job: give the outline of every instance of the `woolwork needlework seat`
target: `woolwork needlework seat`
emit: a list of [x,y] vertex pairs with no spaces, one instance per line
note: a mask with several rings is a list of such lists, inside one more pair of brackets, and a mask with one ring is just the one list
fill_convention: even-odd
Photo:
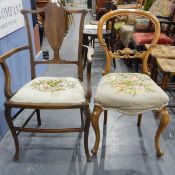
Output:
[[[104,50],[106,55],[106,63],[104,71],[103,76],[98,84],[95,96],[95,104],[91,118],[92,125],[95,132],[96,138],[94,146],[91,152],[96,155],[99,146],[100,138],[99,120],[100,114],[104,111],[105,116],[104,125],[107,121],[107,110],[112,109],[127,115],[138,115],[138,121],[137,125],[140,126],[141,123],[142,113],[152,110],[161,110],[161,119],[160,124],[156,133],[155,140],[155,147],[157,156],[162,156],[164,152],[161,152],[159,142],[161,133],[166,127],[169,121],[169,116],[166,107],[168,103],[169,99],[166,93],[150,78],[150,74],[147,63],[149,55],[151,51],[155,46],[158,41],[160,34],[160,24],[156,16],[145,11],[137,9],[133,10],[125,10],[124,9],[110,12],[106,14],[100,19],[98,27],[98,36],[100,44]],[[102,27],[104,22],[119,15],[135,15],[143,17],[150,19],[154,25],[155,30],[153,39],[147,51],[140,52],[136,50],[132,50],[129,48],[125,48],[122,50],[117,50],[113,52],[108,49],[102,37]],[[130,59],[137,58],[141,59],[143,63],[143,73],[110,73],[110,63],[114,58],[118,59],[122,58],[126,59]]]
[[[157,82],[157,78],[158,72],[161,72],[163,75],[161,79],[161,85],[160,83],[161,88],[165,90],[169,85],[172,86],[170,85],[174,86],[174,82],[170,83],[169,79],[170,79],[172,75],[175,75],[175,46],[165,45],[156,45],[156,47],[152,50],[150,54],[153,59],[152,77],[155,82]],[[146,49],[150,46],[146,44],[145,47]]]
[[[48,3],[45,8],[37,10],[23,10],[21,11],[24,16],[26,24],[28,37],[28,45],[16,48],[0,56],[0,63],[4,72],[5,78],[5,94],[6,98],[5,107],[5,117],[13,137],[15,144],[16,151],[14,156],[14,160],[18,160],[19,156],[19,146],[18,135],[22,132],[51,133],[84,132],[84,148],[87,160],[90,160],[90,156],[88,148],[88,137],[90,122],[90,115],[89,104],[91,96],[91,68],[93,49],[89,47],[86,47],[87,51],[87,88],[83,84],[83,66],[82,47],[84,18],[87,12],[86,10],[68,10],[58,3]],[[33,128],[25,127],[35,113],[37,114],[38,125],[41,126],[40,109],[44,110],[67,109],[80,109],[81,119],[82,125],[78,128],[73,128],[70,122],[70,128],[51,129],[49,128]],[[31,78],[32,80],[22,87],[15,93],[11,93],[11,75],[8,67],[6,63],[6,59],[18,52],[23,51],[28,49],[30,54]],[[29,14],[34,14],[41,13],[45,15],[44,27],[45,33],[49,43],[53,51],[53,58],[49,58],[49,60],[35,60],[33,49],[34,47],[32,43],[31,30],[29,23]],[[79,36],[76,49],[77,47],[78,59],[62,59],[59,53],[62,43],[65,42],[64,37],[68,34],[71,23],[71,19],[74,14],[81,16],[78,24],[79,28]],[[38,64],[70,64],[77,66],[77,72],[78,78],[68,77],[36,77],[36,71],[35,69]],[[15,126],[13,121],[24,109],[35,109],[22,126]],[[12,118],[11,113],[12,108],[19,108],[19,111]]]
[[168,103],[168,97],[159,86],[158,87],[155,83],[148,75],[136,73],[110,73],[102,77],[97,88],[95,101],[104,108],[108,108],[115,109],[120,112],[125,114],[132,115],[139,114],[143,113],[149,109],[159,109]]

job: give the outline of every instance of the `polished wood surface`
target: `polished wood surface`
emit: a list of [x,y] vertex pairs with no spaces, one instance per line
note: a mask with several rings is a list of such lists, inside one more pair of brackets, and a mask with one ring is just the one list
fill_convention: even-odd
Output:
[[[153,15],[145,11],[141,10],[137,10],[121,9],[122,10],[111,11],[104,15],[100,20],[98,24],[98,37],[100,44],[103,48],[105,50],[106,56],[106,65],[104,70],[104,74],[107,74],[110,70],[110,63],[112,59],[119,58],[136,58],[134,57],[140,58],[143,62],[143,73],[144,73],[149,75],[150,73],[148,69],[147,60],[148,62],[148,57],[150,54],[150,53],[155,46],[159,38],[160,34],[160,24],[157,18]],[[124,48],[123,50],[117,50],[116,52],[112,52],[107,48],[103,39],[103,26],[105,22],[111,18],[113,18],[116,16],[121,15],[135,14],[146,18],[149,18],[153,24],[154,24],[155,28],[154,36],[152,42],[147,50],[147,51],[140,52],[135,50],[133,52],[132,50],[128,48]]]
[[[8,52],[0,56],[0,64],[3,70],[5,77],[5,85],[4,90],[6,99],[5,106],[5,117],[8,125],[12,134],[15,145],[15,150],[14,161],[19,159],[20,144],[19,146],[18,136],[21,132],[52,133],[58,133],[77,132],[84,131],[84,148],[86,156],[88,161],[90,160],[90,156],[88,146],[88,138],[90,123],[90,115],[89,104],[91,96],[91,69],[93,49],[89,47],[86,47],[87,51],[87,80],[86,82],[87,86],[85,92],[85,101],[81,103],[40,103],[14,102],[9,99],[14,95],[11,90],[11,76],[6,60],[11,56],[18,52],[29,49],[30,54],[31,76],[33,80],[36,76],[36,65],[41,64],[76,64],[77,66],[78,78],[81,83],[83,83],[83,67],[82,46],[83,48],[82,42],[84,19],[87,12],[86,10],[69,10],[65,9],[62,5],[58,6],[54,3],[50,3],[46,5],[46,8],[39,10],[21,10],[22,14],[23,14],[25,19],[28,37],[28,45],[17,48],[15,48]],[[33,128],[26,127],[27,124],[36,112],[38,126],[41,126],[40,109],[48,110],[63,109],[80,109],[81,113],[81,120],[83,117],[82,127],[78,128],[64,128],[60,129],[56,128],[54,129],[37,127]],[[44,13],[46,17],[45,20],[45,27],[44,29],[49,39],[49,43],[54,51],[54,57],[47,61],[36,61],[33,52],[33,47],[31,29],[28,18],[30,13],[34,14],[40,13]],[[65,59],[61,59],[59,55],[59,50],[63,40],[63,38],[68,31],[66,30],[70,29],[65,27],[65,22],[68,18],[67,17],[68,14],[79,14],[80,16],[79,34],[78,51],[78,56],[77,61],[66,61]],[[13,120],[19,116],[23,109],[35,109],[25,122],[21,126],[14,126]],[[13,108],[19,108],[19,111],[14,115],[16,116],[12,116],[11,112]],[[72,124],[69,125],[72,126]]]
[[[158,19],[153,15],[148,12],[141,10],[136,9],[130,10],[125,9],[121,10],[111,11],[105,14],[100,20],[98,24],[98,37],[100,44],[104,50],[105,51],[106,59],[106,63],[105,68],[103,72],[104,76],[110,72],[111,62],[114,59],[132,59],[136,57],[137,58],[141,59],[143,63],[143,73],[150,75],[150,72],[149,72],[147,63],[150,53],[155,46],[158,41],[160,34],[160,24]],[[134,14],[147,18],[151,21],[154,25],[155,30],[154,35],[152,42],[147,50],[147,51],[140,52],[135,50],[131,50],[130,48],[125,48],[122,50],[112,51],[107,47],[103,37],[103,26],[106,21],[110,19],[119,16],[128,15],[132,15]],[[97,153],[99,147],[100,139],[99,118],[102,112],[105,111],[104,120],[104,124],[106,124],[107,120],[107,113],[106,111],[109,107],[110,110],[112,108],[107,106],[108,105],[103,106],[103,104],[98,104],[98,102],[95,104],[91,118],[91,121],[95,134],[96,137],[94,145],[91,151],[94,155]],[[169,115],[166,106],[161,109],[160,110],[161,116],[161,120],[155,136],[155,148],[157,156],[159,157],[163,156],[163,152],[160,149],[160,136],[166,127],[169,121]],[[138,120],[137,125],[139,128],[141,124],[142,114],[138,114]]]

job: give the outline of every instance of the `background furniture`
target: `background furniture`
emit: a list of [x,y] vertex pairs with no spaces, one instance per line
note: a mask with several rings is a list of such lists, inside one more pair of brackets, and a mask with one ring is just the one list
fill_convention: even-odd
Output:
[[[133,9],[142,8],[143,4],[144,1],[142,0],[136,0],[136,2],[134,3],[130,3],[130,1],[127,1],[127,4],[118,5],[118,7],[117,5],[118,9]],[[119,0],[119,2],[120,2],[120,1]]]
[[[82,65],[83,67],[82,52],[82,39],[84,19],[87,12],[86,10],[65,10],[62,5],[58,6],[54,3],[49,3],[51,4],[47,4],[45,9],[36,11],[26,10],[22,10],[22,13],[24,16],[26,24],[28,37],[28,45],[23,46],[15,48],[4,54],[0,56],[0,63],[5,75],[5,88],[4,90],[6,98],[5,107],[5,117],[9,127],[12,134],[15,145],[16,151],[15,150],[14,160],[18,160],[19,156],[19,146],[18,135],[22,132],[47,133],[59,133],[76,132],[80,132],[84,131],[84,147],[86,156],[89,161],[90,157],[88,149],[88,135],[90,123],[90,118],[89,103],[91,96],[91,82],[90,78],[91,66],[91,56],[94,51],[88,52],[87,79],[87,91],[85,91],[82,85],[83,77],[83,72]],[[81,113],[82,125],[80,128],[63,128],[59,129],[37,128],[26,127],[27,124],[36,112],[37,118],[38,126],[41,126],[40,109],[44,110],[69,109],[80,109]],[[48,41],[50,45],[53,50],[53,58],[47,61],[43,61],[35,60],[33,52],[33,47],[28,17],[30,13],[45,13],[45,30]],[[31,78],[32,80],[19,89],[16,93],[11,93],[11,75],[7,65],[6,61],[10,56],[27,49],[29,50],[30,54]],[[64,36],[68,32],[65,28],[65,23],[67,20],[66,15],[68,13],[70,14],[75,13],[81,15],[80,21],[78,49],[78,56],[77,60],[64,60],[60,58],[59,51],[61,46],[64,41]],[[35,69],[37,64],[70,64],[77,65],[78,71],[77,69],[78,78],[68,77],[36,77],[36,71]],[[13,120],[25,109],[33,109],[32,113],[22,126],[14,126]],[[11,112],[13,108],[17,108],[20,110],[13,116],[11,116]],[[85,115],[85,122],[83,119]]]
[[[101,79],[97,87],[95,98],[94,107],[93,112],[91,118],[92,125],[95,132],[96,140],[93,149],[90,151],[94,154],[96,154],[98,150],[100,139],[99,119],[100,115],[103,111],[106,111],[105,118],[107,118],[107,110],[112,109],[117,111],[123,114],[130,115],[138,115],[138,127],[141,123],[142,114],[146,111],[155,110],[161,110],[161,121],[155,136],[155,147],[157,156],[160,157],[164,154],[161,151],[159,142],[161,133],[166,127],[169,121],[169,115],[166,106],[169,100],[167,94],[148,76],[149,74],[148,67],[147,63],[149,55],[154,46],[158,41],[160,33],[160,25],[158,19],[153,15],[147,12],[135,9],[136,10],[122,10],[112,11],[104,15],[100,20],[98,27],[98,36],[100,44],[104,50],[106,55],[106,63],[105,68],[103,74],[104,75]],[[122,50],[118,50],[112,53],[105,44],[103,38],[102,25],[108,20],[117,16],[129,15],[133,15],[133,14],[148,18],[150,20],[153,22],[155,30],[153,40],[149,46],[149,50],[141,52],[127,48],[125,48]],[[119,58],[133,58],[135,57],[141,59],[143,63],[143,73],[110,73],[110,63],[112,59]]]
[[[175,46],[165,45],[156,45],[156,47],[152,50],[150,54],[152,61],[153,68],[152,69],[152,77],[155,82],[157,82],[158,71],[159,72],[163,73],[162,74],[161,82],[160,85],[163,90],[166,90],[169,86],[171,87],[172,83],[174,87],[174,82],[170,83],[170,76],[171,78],[174,74],[175,76]],[[145,45],[146,49],[150,46],[149,45]]]
[[[97,34],[97,27],[98,21],[91,21],[91,24],[87,24],[84,26],[83,35],[83,41],[85,45],[92,45],[94,49],[95,45],[95,40],[98,39]],[[113,50],[114,43],[112,35],[113,37],[114,33],[114,27],[115,19],[111,19],[113,20],[107,21],[107,22],[103,27],[103,36],[105,40],[107,45],[110,50]],[[111,1],[107,1],[105,4],[105,13],[116,9],[116,5]],[[115,60],[113,60],[114,68],[116,68],[116,64]],[[85,62],[86,64],[86,59]]]

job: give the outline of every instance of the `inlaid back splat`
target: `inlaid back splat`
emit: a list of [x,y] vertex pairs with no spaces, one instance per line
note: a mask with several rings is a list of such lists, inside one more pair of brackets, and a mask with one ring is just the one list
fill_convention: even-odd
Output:
[[60,48],[63,42],[64,37],[66,28],[65,25],[65,17],[66,19],[65,11],[62,5],[61,5],[57,3],[51,3],[47,5],[45,11],[45,24],[44,22],[45,33],[48,39],[48,41],[54,52],[54,58],[52,59],[59,59],[60,61],[59,52]]

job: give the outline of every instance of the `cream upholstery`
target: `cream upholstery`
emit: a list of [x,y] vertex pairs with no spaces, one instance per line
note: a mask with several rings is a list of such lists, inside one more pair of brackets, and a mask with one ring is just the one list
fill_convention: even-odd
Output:
[[[151,56],[156,57],[167,58],[171,58],[175,59],[175,46],[165,45],[161,45],[157,44],[151,52]],[[145,46],[147,50],[149,48],[149,44],[147,44]]]
[[157,63],[162,70],[162,71],[166,72],[175,73],[175,59],[171,59],[161,58],[162,57],[158,58],[160,57],[156,58]]
[[81,84],[78,79],[67,77],[59,77],[61,78],[53,77],[38,77],[28,83],[21,88],[11,99],[11,101],[16,102],[37,103],[78,103],[85,102],[85,93],[83,88]]
[[169,99],[166,93],[148,76],[143,74],[135,73],[111,73],[102,77],[99,84],[97,88],[95,99],[95,103],[103,107],[104,108],[111,108],[118,111],[122,113],[131,115],[140,114],[148,110],[150,110],[159,109],[168,104]]

